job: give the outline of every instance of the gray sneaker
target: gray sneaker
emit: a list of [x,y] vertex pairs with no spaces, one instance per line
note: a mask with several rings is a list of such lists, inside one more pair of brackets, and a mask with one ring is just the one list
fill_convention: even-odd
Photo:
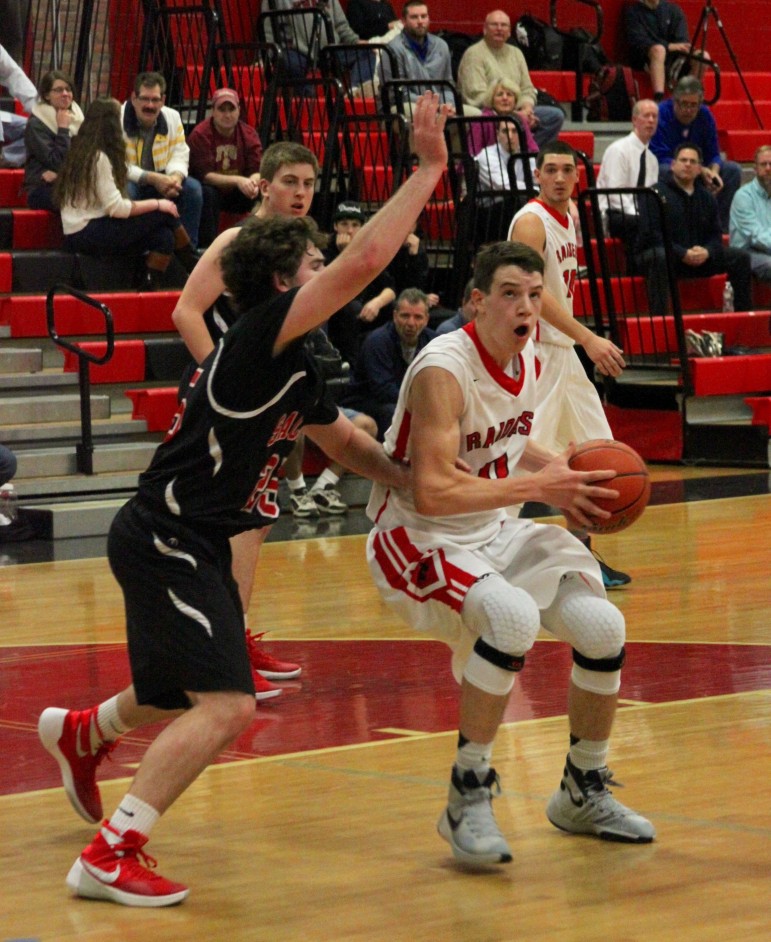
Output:
[[321,514],[326,515],[344,515],[348,510],[348,505],[344,503],[338,490],[333,485],[329,484],[322,489],[311,489],[310,495]]
[[294,491],[290,491],[290,496],[289,501],[292,514],[298,518],[307,518],[312,516],[316,517],[319,516],[319,510],[313,498],[305,488]]
[[655,839],[655,829],[649,821],[616,800],[608,789],[607,784],[619,785],[611,779],[611,772],[606,768],[597,771],[583,772],[575,767],[568,757],[559,789],[552,796],[547,806],[546,814],[551,823],[562,830],[574,833],[596,835],[605,840],[634,843],[649,843]]
[[438,833],[451,845],[455,858],[470,864],[505,863],[513,861],[511,851],[496,823],[492,809],[492,798],[500,793],[499,777],[492,767],[482,782],[472,770],[466,770],[461,778],[458,768],[454,766],[449,790],[448,803],[437,824]]

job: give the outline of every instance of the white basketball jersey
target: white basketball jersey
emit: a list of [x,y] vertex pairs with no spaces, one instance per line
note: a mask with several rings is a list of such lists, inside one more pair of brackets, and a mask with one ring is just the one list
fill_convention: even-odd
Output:
[[[538,199],[531,199],[513,218],[509,232],[510,240],[515,223],[523,216],[529,213],[536,215],[543,222],[546,237],[544,286],[573,316],[573,295],[577,273],[577,248],[575,226],[570,215],[564,215],[551,208]],[[573,340],[556,328],[541,319],[538,324],[534,340],[542,342],[552,343],[562,346],[573,346]]]
[[[472,475],[489,478],[502,478],[511,476],[522,455],[531,431],[536,400],[536,384],[538,365],[533,344],[529,341],[519,356],[519,373],[516,379],[504,372],[490,356],[477,338],[475,326],[473,321],[462,329],[437,337],[412,362],[403,381],[393,421],[385,437],[384,448],[393,459],[409,462],[412,449],[410,429],[411,416],[406,406],[413,380],[420,371],[428,367],[438,367],[451,373],[459,383],[463,398],[463,410],[460,422],[459,456],[470,466]],[[428,517],[417,513],[410,492],[374,484],[367,510],[368,516],[381,529],[402,526],[448,538],[458,544],[469,546],[485,543],[497,534],[506,515],[504,508],[454,516],[448,507],[446,516]]]

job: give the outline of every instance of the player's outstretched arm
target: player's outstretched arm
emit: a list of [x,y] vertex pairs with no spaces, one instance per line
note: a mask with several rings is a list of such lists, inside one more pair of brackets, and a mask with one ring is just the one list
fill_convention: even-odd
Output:
[[173,322],[194,359],[200,364],[213,349],[214,345],[204,320],[205,312],[225,290],[219,259],[224,250],[240,232],[240,228],[230,228],[221,233],[206,250],[189,276],[172,315]]
[[419,98],[413,110],[412,123],[413,148],[418,158],[418,167],[389,200],[356,234],[349,247],[326,268],[298,291],[277,340],[276,351],[320,324],[360,293],[389,264],[413,228],[419,214],[435,189],[447,164],[447,151],[444,136],[447,107],[439,104],[439,96],[427,92]]
[[406,465],[391,460],[386,454],[382,445],[369,435],[357,428],[341,413],[336,421],[330,425],[308,425],[304,427],[305,434],[318,445],[327,456],[357,474],[390,487],[405,488],[410,487],[411,471]]

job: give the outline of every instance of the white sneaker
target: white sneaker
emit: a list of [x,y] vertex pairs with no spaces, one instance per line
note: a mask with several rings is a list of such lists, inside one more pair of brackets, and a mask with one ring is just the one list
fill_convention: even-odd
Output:
[[611,773],[607,768],[596,771],[583,772],[575,767],[568,756],[559,789],[553,794],[547,806],[546,814],[551,823],[562,830],[574,833],[596,835],[605,840],[634,843],[649,843],[655,839],[655,829],[649,821],[613,798],[606,784],[619,785],[612,780]]
[[474,771],[466,770],[461,778],[458,768],[453,766],[447,806],[437,824],[438,833],[451,845],[455,858],[470,864],[505,863],[512,861],[512,853],[497,825],[492,810],[492,798],[500,793],[499,779],[494,769],[490,769],[484,781],[480,781]]
[[295,517],[302,518],[319,515],[319,510],[313,498],[305,488],[294,491],[290,491],[290,505],[292,513]]
[[338,490],[332,484],[328,484],[322,489],[312,489],[310,495],[313,499],[317,508],[322,514],[331,515],[344,515],[348,510],[348,505],[344,503]]

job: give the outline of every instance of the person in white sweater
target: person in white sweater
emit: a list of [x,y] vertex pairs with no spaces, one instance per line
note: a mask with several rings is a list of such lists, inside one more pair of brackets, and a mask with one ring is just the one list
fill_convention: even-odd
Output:
[[120,120],[120,104],[112,98],[98,98],[89,106],[77,137],[73,141],[55,184],[54,198],[61,212],[65,248],[73,252],[101,256],[145,254],[148,286],[154,288],[163,287],[162,276],[170,262],[175,253],[187,271],[191,271],[197,260],[188,235],[180,221],[178,208],[172,200],[163,198],[132,201],[126,195],[127,174],[126,151]]

